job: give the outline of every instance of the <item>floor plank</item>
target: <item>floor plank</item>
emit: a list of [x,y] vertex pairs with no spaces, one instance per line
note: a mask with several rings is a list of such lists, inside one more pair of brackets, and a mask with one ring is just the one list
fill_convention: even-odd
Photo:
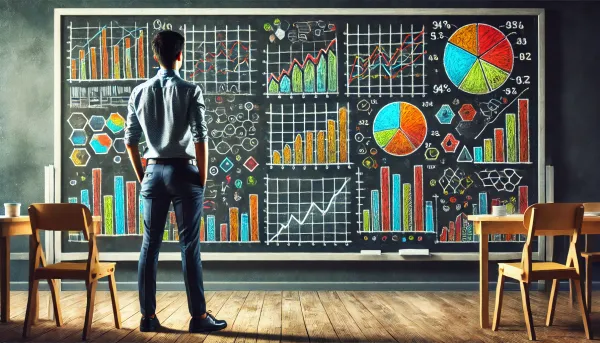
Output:
[[301,342],[309,342],[308,334],[305,325],[300,302],[299,293],[297,292],[285,291],[282,295],[282,343]]
[[396,341],[362,303],[358,300],[349,292],[336,292],[338,295],[342,303],[346,308],[363,333],[366,337],[368,342],[396,342]]
[[339,339],[343,342],[366,342],[367,339],[344,306],[340,306],[341,301],[336,293],[332,291],[319,291],[318,294],[325,311]]
[[240,291],[238,292],[234,292],[224,305],[217,318],[222,320],[226,320],[228,324],[227,328],[218,332],[209,334],[204,341],[208,343],[217,343],[234,342],[238,333],[232,330],[235,325],[240,311],[249,293],[246,291]]
[[264,292],[251,292],[246,299],[238,315],[233,331],[238,333],[238,334],[235,340],[236,343],[255,343],[257,340],[257,333],[259,320],[263,305],[265,294]]
[[281,331],[282,327],[281,323],[282,317],[282,292],[275,291],[265,293],[263,305],[259,320],[257,332],[257,343],[279,343],[281,340]]
[[300,299],[305,325],[311,342],[338,342],[340,341],[330,321],[316,292],[299,292]]

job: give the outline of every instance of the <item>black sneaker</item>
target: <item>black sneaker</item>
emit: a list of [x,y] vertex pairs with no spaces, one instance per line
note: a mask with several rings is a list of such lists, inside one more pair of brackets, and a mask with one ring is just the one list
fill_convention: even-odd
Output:
[[193,318],[190,320],[189,331],[191,333],[205,333],[209,332],[218,331],[227,328],[227,322],[223,320],[217,320],[211,313],[207,313],[207,317],[202,319],[200,318]]
[[157,317],[155,316],[153,317],[142,317],[140,321],[140,331],[143,332],[157,332],[161,326],[159,321]]

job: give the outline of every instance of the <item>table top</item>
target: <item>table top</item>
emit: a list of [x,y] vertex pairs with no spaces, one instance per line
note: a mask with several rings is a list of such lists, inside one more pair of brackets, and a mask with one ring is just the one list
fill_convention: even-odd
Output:
[[[30,221],[29,216],[10,217],[4,216],[0,216],[0,223],[4,223],[23,222],[28,222]],[[100,217],[102,216],[92,216],[92,220],[95,222],[100,222],[102,218]]]
[[[523,221],[524,217],[524,214],[514,214],[510,215],[503,216],[485,215],[467,215],[468,220],[478,222],[516,222]],[[600,222],[600,216],[596,215],[584,215],[584,221],[593,222]]]

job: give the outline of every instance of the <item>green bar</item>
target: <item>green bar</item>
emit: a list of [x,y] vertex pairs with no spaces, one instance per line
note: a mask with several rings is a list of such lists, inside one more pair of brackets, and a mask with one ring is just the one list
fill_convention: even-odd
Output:
[[368,210],[363,210],[363,231],[370,231],[370,211]]
[[315,65],[309,62],[306,62],[306,65],[304,69],[304,91],[307,93],[314,93],[315,91]]
[[80,63],[80,79],[82,80],[86,80],[87,78],[86,69],[86,65],[85,60],[81,60]]
[[109,195],[105,195],[104,198],[104,226],[105,230],[104,234],[107,235],[113,235],[114,233],[113,222],[114,222],[113,217],[113,196]]
[[484,139],[484,162],[494,162],[493,155],[493,140],[491,139]]
[[292,77],[292,91],[295,93],[302,93],[303,91],[303,83],[302,79],[303,79],[302,71],[298,65],[297,64],[293,66]]
[[337,90],[337,58],[333,51],[329,51],[328,56],[328,91],[331,92],[336,92]]
[[404,183],[403,186],[403,231],[413,231],[413,225],[412,196],[411,183]]
[[506,113],[506,130],[507,158],[507,162],[513,162],[513,163],[517,162],[517,146],[516,123],[516,117],[514,113]]
[[279,93],[279,84],[273,79],[269,82],[268,89],[268,93],[275,94]]
[[169,228],[167,228],[169,227],[165,228],[163,235],[163,240],[168,240],[169,238]]

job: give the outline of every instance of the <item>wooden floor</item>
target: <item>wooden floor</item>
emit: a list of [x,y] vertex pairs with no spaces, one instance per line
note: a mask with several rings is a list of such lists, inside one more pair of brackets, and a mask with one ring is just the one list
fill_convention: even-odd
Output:
[[[209,335],[187,333],[189,317],[185,292],[159,292],[157,314],[165,329],[159,333],[141,333],[138,329],[140,316],[136,292],[119,292],[123,329],[117,330],[113,326],[109,292],[98,292],[90,340],[97,342],[389,342],[527,342],[519,292],[505,292],[502,324],[498,332],[478,328],[478,292],[240,292],[233,292],[207,292],[208,309],[219,318],[227,320],[230,325],[226,330]],[[48,292],[41,295],[41,320],[33,329],[28,341],[43,342],[80,342],[85,308],[85,296],[83,292],[62,292],[62,303],[64,326],[57,328],[52,321],[46,320]],[[555,325],[549,328],[543,326],[548,294],[532,292],[532,303],[538,340],[545,342],[585,342],[580,315],[576,307],[570,308],[565,293],[559,294]],[[11,323],[0,323],[0,342],[26,341],[21,338],[27,294],[23,292],[11,292]],[[592,314],[592,327],[600,338],[600,312]],[[600,294],[594,306],[600,310]]]

